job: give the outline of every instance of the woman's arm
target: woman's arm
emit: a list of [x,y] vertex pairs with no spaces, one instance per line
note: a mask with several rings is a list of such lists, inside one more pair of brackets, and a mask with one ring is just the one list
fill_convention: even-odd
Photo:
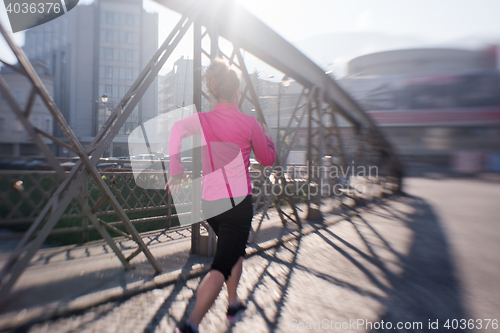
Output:
[[272,166],[276,159],[276,152],[274,143],[270,137],[269,130],[268,132],[267,126],[264,125],[264,129],[256,120],[252,128],[252,145],[254,153],[256,158],[262,165],[267,166]]
[[201,129],[201,125],[198,112],[192,115],[178,121],[172,126],[169,143],[170,172],[170,177],[181,174],[185,171],[182,166],[181,159],[182,139],[198,134],[202,133]]

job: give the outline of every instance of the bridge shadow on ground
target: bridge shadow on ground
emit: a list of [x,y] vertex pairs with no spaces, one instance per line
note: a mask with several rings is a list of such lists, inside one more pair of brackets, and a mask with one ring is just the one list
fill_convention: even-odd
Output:
[[[425,200],[416,197],[402,196],[378,201],[368,209],[359,210],[357,215],[326,228],[318,225],[313,233],[297,238],[259,254],[246,260],[239,291],[241,297],[247,301],[248,308],[242,321],[231,327],[225,322],[226,294],[222,293],[202,323],[201,330],[222,332],[275,331],[293,331],[292,323],[311,322],[316,330],[324,331],[322,319],[331,319],[333,323],[363,318],[376,323],[421,323],[421,327],[383,329],[376,326],[364,326],[355,330],[330,328],[325,331],[353,331],[360,332],[383,331],[405,331],[409,332],[446,331],[443,326],[447,319],[468,318],[445,231],[433,209]],[[144,332],[157,332],[161,330],[160,322],[167,320],[171,324],[178,322],[193,310],[196,298],[195,293],[199,280],[189,285],[178,283],[151,319]],[[183,299],[184,303],[181,311],[174,315],[172,309],[182,290],[189,287],[190,291],[189,297]],[[439,320],[439,330],[430,330],[428,324]]]
[[[386,311],[379,321],[396,323],[401,322],[419,322],[423,323],[422,331],[442,332],[451,330],[444,327],[447,321],[466,319],[470,318],[468,313],[460,283],[446,233],[433,209],[425,200],[416,197],[404,196],[396,200],[412,205],[416,211],[408,216],[383,202],[380,206],[387,214],[404,222],[413,233],[413,239],[408,255],[402,258],[404,270],[400,276],[394,276],[391,280],[393,287],[385,304]],[[438,329],[430,329],[429,324],[437,322],[438,326],[433,326]],[[462,331],[467,332],[468,330],[459,328],[452,331]],[[393,331],[388,329],[379,329],[380,332]],[[405,331],[417,331],[415,328]],[[369,221],[363,221],[368,225]]]
[[[220,331],[262,331],[290,331],[293,318],[298,322],[315,322],[319,325],[326,318],[341,322],[363,318],[373,323],[390,322],[393,327],[363,326],[354,331],[404,331],[410,332],[449,331],[443,327],[447,320],[468,318],[465,305],[445,231],[433,209],[425,200],[416,197],[402,196],[380,201],[367,211],[363,211],[347,220],[324,229],[318,226],[316,231],[258,255],[263,263],[249,268],[242,278],[242,284],[250,282],[251,287],[243,291],[248,303],[247,318],[235,326],[216,325]],[[225,306],[215,311],[219,318],[224,318]],[[186,313],[192,310],[195,297],[191,297]],[[438,329],[429,329],[429,323],[438,321]],[[399,329],[395,327],[399,322],[410,325]],[[321,267],[320,262],[325,262],[329,268]],[[352,234],[344,231],[348,228],[353,229]],[[317,317],[315,313],[323,313],[324,317]],[[154,331],[154,325],[150,325],[148,331]]]
[[[362,213],[348,220],[355,229],[360,241],[356,245],[353,237],[342,236],[341,225],[314,232],[335,251],[342,255],[350,264],[360,278],[347,279],[336,271],[335,264],[326,272],[307,264],[308,258],[315,253],[304,253],[304,260],[297,260],[297,255],[301,256],[301,241],[297,242],[294,259],[286,264],[290,271],[281,292],[283,296],[276,304],[278,308],[274,317],[266,320],[270,331],[287,328],[291,328],[289,319],[300,313],[297,306],[288,303],[287,297],[289,281],[294,271],[301,270],[329,284],[331,288],[323,289],[326,294],[329,289],[341,288],[358,295],[352,299],[369,298],[379,303],[377,310],[378,315],[370,318],[363,318],[361,314],[366,313],[362,303],[345,300],[347,310],[344,315],[332,315],[342,321],[364,319],[365,324],[360,331],[449,331],[443,327],[447,320],[468,318],[465,308],[461,290],[445,231],[433,209],[425,200],[416,197],[402,196],[376,202],[379,207],[374,207],[367,213]],[[401,237],[402,229],[406,229],[405,233],[409,235],[407,242],[407,251],[396,250],[392,244],[397,243],[396,239]],[[368,319],[373,323],[390,323],[395,326],[400,322],[409,326],[401,329],[366,325]],[[323,307],[326,304],[314,304],[314,300],[308,303],[310,308]],[[266,253],[263,257],[275,262],[281,260]],[[283,304],[288,310],[289,316],[281,318]],[[429,323],[438,322],[437,330],[429,330]],[[307,325],[307,321],[313,322],[312,318],[303,317],[301,321]],[[390,224],[399,224],[398,229],[391,230]],[[306,278],[298,283],[307,283]],[[291,301],[301,298],[290,297]],[[398,209],[404,207],[403,211]]]

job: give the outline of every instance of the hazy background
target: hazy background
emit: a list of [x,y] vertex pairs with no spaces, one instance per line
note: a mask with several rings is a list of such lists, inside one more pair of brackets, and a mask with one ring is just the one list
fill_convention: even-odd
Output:
[[[476,49],[484,45],[500,43],[500,24],[498,18],[500,11],[500,2],[495,0],[482,0],[478,1],[464,0],[417,1],[367,0],[352,1],[324,0],[303,1],[297,0],[235,0],[294,45],[327,71],[331,69],[336,77],[342,77],[345,73],[345,65],[352,58],[373,52],[406,48],[443,46]],[[144,0],[144,7],[147,11],[159,13],[159,44],[163,41],[179,19],[180,15],[150,0]],[[192,36],[188,34],[181,43],[162,70],[166,72],[173,67],[173,62],[183,55],[192,55]],[[0,42],[0,57],[10,62],[14,62],[14,57],[6,48],[3,38]],[[0,6],[0,22],[10,31],[5,7]],[[24,31],[12,35],[18,45],[24,45]],[[264,68],[267,74],[274,75],[271,68]],[[79,5],[88,4],[94,1],[80,1]]]

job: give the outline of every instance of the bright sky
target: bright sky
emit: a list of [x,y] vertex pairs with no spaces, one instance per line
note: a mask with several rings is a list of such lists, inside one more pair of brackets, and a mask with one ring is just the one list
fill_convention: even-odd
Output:
[[363,31],[380,32],[393,35],[409,35],[438,42],[474,35],[495,35],[500,37],[500,0],[345,0],[235,0],[288,40],[293,41],[303,39],[320,33]]
[[[496,37],[500,41],[500,0],[341,0],[234,0],[247,9],[289,41],[296,42],[315,35],[327,33],[364,31],[382,33],[395,36],[401,35],[415,37],[427,41],[437,43],[468,37]],[[150,0],[144,0],[144,6],[147,11],[159,12],[159,38],[162,42],[180,17],[176,14]],[[182,43],[161,72],[165,73],[172,68],[172,63],[182,55],[192,55],[192,36],[188,37]],[[0,43],[0,58],[10,62],[14,61],[12,55],[7,52],[3,37]],[[4,6],[0,4],[0,23],[10,31],[10,27]],[[19,45],[24,44],[24,33],[11,34]],[[81,0],[79,4],[88,4],[93,0]]]

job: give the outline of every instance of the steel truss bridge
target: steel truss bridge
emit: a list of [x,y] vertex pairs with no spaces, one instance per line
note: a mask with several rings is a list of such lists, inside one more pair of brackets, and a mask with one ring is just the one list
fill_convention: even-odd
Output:
[[[321,175],[311,171],[325,163],[324,155],[336,157],[327,159],[327,164],[346,168],[349,159],[360,165],[378,166],[379,172],[377,182],[396,191],[400,188],[402,172],[401,165],[393,149],[373,122],[359,106],[328,74],[275,32],[237,4],[231,1],[177,0],[154,0],[159,4],[180,13],[182,17],[142,71],[133,85],[118,104],[91,143],[83,147],[64,118],[21,48],[14,44],[6,30],[0,25],[0,31],[17,58],[18,64],[3,63],[29,79],[32,87],[25,109],[18,103],[4,78],[0,74],[0,91],[10,107],[59,177],[63,180],[12,252],[0,273],[0,301],[6,298],[13,286],[72,201],[76,200],[84,213],[121,261],[125,269],[132,268],[130,261],[142,251],[157,274],[162,270],[116,198],[97,170],[96,165],[178,44],[192,26],[194,35],[193,78],[193,100],[197,110],[201,110],[202,100],[210,98],[202,89],[202,56],[209,60],[222,56],[239,71],[244,83],[239,106],[248,101],[254,106],[259,122],[266,125],[266,119],[259,102],[259,97],[253,84],[242,54],[248,52],[302,85],[302,91],[281,136],[278,133],[278,158],[272,170],[286,169],[287,158],[296,141],[298,129],[307,129],[306,163],[309,167],[305,179],[309,187],[319,186]],[[282,194],[263,195],[261,190],[254,203],[254,214],[260,214],[258,223],[253,232],[257,231],[268,210],[276,209],[283,223],[294,223],[300,226],[301,222],[293,197]],[[67,141],[63,141],[35,127],[29,119],[35,96],[39,96],[50,112]],[[68,174],[62,167],[43,138],[47,138],[76,154],[80,158]],[[96,213],[106,201],[114,210],[128,232],[123,232],[98,218]],[[272,172],[262,179],[261,186],[269,189],[286,186],[292,179],[282,172]],[[108,228],[136,242],[138,248],[126,258],[109,233]],[[319,192],[307,200],[307,219],[322,220],[320,205],[326,196]],[[91,206],[82,196],[82,186],[90,176],[100,192],[100,198]],[[200,250],[200,222],[192,225],[192,251],[197,254]],[[348,145],[339,130],[339,120],[349,125],[350,135]],[[192,177],[200,177],[199,163],[201,156],[194,155]],[[219,46],[220,37],[232,43],[232,51],[224,53]],[[200,191],[193,188],[193,219],[197,218],[195,202]],[[210,232],[210,243],[214,244],[214,235]],[[201,47],[209,41],[210,49]]]

